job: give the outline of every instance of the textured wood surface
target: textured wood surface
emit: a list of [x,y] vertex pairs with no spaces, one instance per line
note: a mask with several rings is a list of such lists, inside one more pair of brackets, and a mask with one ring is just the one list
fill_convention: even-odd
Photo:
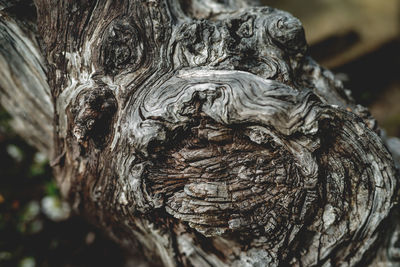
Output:
[[[54,144],[49,140],[46,146],[53,147],[53,164],[57,181],[63,193],[75,210],[103,229],[110,237],[133,252],[138,252],[151,263],[171,266],[351,266],[394,261],[398,252],[395,239],[388,239],[394,231],[392,212],[397,192],[396,171],[392,157],[383,143],[379,129],[367,109],[353,102],[349,93],[330,71],[320,67],[308,54],[303,28],[299,20],[286,12],[267,7],[250,7],[251,2],[213,1],[74,1],[36,0],[37,19],[43,55],[47,65],[47,77],[54,109],[46,109],[54,118]],[[3,86],[2,92],[11,92],[11,86]],[[46,95],[44,86],[39,96]]]
[[[20,17],[16,16],[14,10],[2,10],[0,5],[0,101],[1,105],[9,111],[13,118],[13,127],[33,145],[50,157],[53,147],[52,143],[53,135],[53,106],[51,96],[50,88],[47,82],[46,71],[46,64],[38,43],[36,32],[36,25],[31,21],[29,16]],[[34,15],[36,11],[32,8],[24,6],[28,15]]]

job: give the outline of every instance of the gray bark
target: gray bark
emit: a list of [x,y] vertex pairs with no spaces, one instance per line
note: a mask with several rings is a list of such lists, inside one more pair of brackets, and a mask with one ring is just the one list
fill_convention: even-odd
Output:
[[382,140],[379,129],[367,109],[353,102],[349,93],[331,72],[321,67],[309,57],[303,29],[299,20],[285,12],[267,7],[250,7],[250,1],[177,1],[172,0],[142,1],[53,1],[35,0],[39,41],[17,19],[5,15],[9,7],[3,7],[1,22],[0,70],[5,78],[0,81],[2,102],[25,127],[18,130],[49,155],[51,149],[55,175],[63,194],[72,204],[75,210],[103,229],[109,236],[132,252],[142,254],[150,262],[167,266],[354,266],[364,264],[394,264],[399,257],[394,207],[397,194],[397,175],[393,160]]
[[[46,73],[45,61],[39,46],[36,25],[31,21],[29,17],[18,17],[15,13],[11,1],[4,3],[0,2],[0,100],[1,105],[7,109],[12,116],[13,120],[12,124],[16,131],[24,137],[29,142],[50,157],[53,147],[52,143],[53,137],[53,107],[50,88],[47,82]],[[31,7],[27,6],[23,6],[26,12],[34,16],[35,10]]]

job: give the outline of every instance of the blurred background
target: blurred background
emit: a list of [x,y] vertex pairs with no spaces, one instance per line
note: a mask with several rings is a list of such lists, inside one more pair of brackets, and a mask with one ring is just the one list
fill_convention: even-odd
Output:
[[261,0],[263,4],[275,7],[289,12],[300,19],[304,26],[312,57],[323,66],[332,70],[344,83],[345,87],[351,90],[354,98],[359,103],[368,107],[373,115],[378,121],[380,126],[391,136],[400,136],[400,15],[400,0],[309,0],[305,1],[287,0]]
[[[70,212],[68,205],[61,200],[46,158],[16,135],[11,129],[9,116],[0,106],[0,266],[129,266],[130,259],[117,247],[92,226]],[[388,135],[400,137],[400,55],[399,51],[400,7],[398,0],[261,0],[263,4],[289,11],[303,22],[311,54],[320,64],[332,70],[344,83],[346,88],[351,89],[357,102],[369,107],[371,112]]]

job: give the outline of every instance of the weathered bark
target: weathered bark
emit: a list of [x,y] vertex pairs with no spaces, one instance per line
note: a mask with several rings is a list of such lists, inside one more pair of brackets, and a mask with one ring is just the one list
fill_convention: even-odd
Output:
[[[13,118],[13,125],[17,132],[23,136],[29,142],[50,157],[53,147],[52,143],[53,137],[53,105],[51,99],[51,92],[47,80],[45,72],[45,61],[38,43],[36,26],[34,22],[35,10],[33,6],[25,5],[15,7],[10,1],[4,3],[0,1],[0,101],[1,105],[7,109]],[[24,16],[20,16],[21,8]]]
[[[33,131],[20,130],[26,137],[40,141],[39,148],[47,152],[52,147],[55,175],[63,195],[71,202],[75,210],[85,216],[123,246],[143,254],[150,262],[171,266],[181,265],[190,266],[327,266],[388,263],[399,258],[395,230],[393,209],[397,192],[396,172],[392,157],[383,143],[375,121],[364,107],[356,105],[342,85],[329,71],[322,68],[309,57],[302,24],[288,13],[267,7],[249,7],[250,3],[238,1],[195,1],[160,0],[148,1],[72,1],[36,0],[38,30],[42,40],[41,45],[13,18],[2,15],[1,33],[6,37],[0,48],[1,71],[7,79],[1,81],[2,102],[11,111],[19,104],[14,115],[21,120],[20,109]],[[47,85],[44,81],[44,61],[47,66]],[[51,124],[55,142],[47,131]]]

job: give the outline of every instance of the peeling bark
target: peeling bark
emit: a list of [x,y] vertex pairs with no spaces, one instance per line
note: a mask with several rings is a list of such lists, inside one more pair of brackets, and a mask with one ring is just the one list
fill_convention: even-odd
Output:
[[[53,162],[56,178],[63,194],[72,204],[75,210],[103,229],[112,238],[132,251],[141,252],[150,263],[171,266],[349,266],[394,262],[397,258],[395,226],[386,228],[397,215],[392,212],[397,194],[397,175],[393,160],[380,137],[380,131],[367,109],[354,103],[349,93],[331,72],[321,67],[309,57],[303,29],[299,20],[285,12],[267,7],[251,7],[251,1],[176,1],[172,0],[142,1],[68,1],[36,0],[38,30],[42,40],[41,46],[19,28],[14,29],[15,36],[10,33],[16,23],[7,17],[2,17],[2,31],[10,36],[0,48],[0,63],[7,77],[15,77],[22,83],[15,86],[6,80],[0,84],[2,100],[28,104],[21,109],[30,114],[28,122],[39,118],[34,111],[44,113],[33,134],[44,143],[37,146],[43,150],[53,149]],[[18,52],[18,48],[5,49],[6,45],[14,43],[25,45],[15,64],[5,59]],[[28,107],[35,102],[12,94],[14,86],[23,97],[33,93],[40,104],[36,111]],[[44,61],[47,67],[47,84],[22,81],[38,76],[43,83]],[[31,68],[19,72],[2,66],[21,67],[22,60],[29,60]],[[54,130],[54,144],[49,135],[40,134],[49,127]]]

